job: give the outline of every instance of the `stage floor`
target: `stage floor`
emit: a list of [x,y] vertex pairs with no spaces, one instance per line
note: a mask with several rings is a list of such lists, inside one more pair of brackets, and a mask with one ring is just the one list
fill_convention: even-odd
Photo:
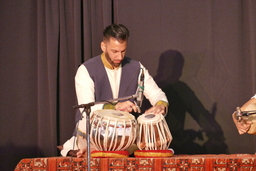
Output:
[[[256,155],[252,154],[246,154],[214,155],[209,154],[205,155],[173,155],[172,157],[164,158],[137,158],[133,157],[125,158],[92,158],[90,164],[91,170],[96,171],[127,171],[167,171],[212,171],[252,171],[256,170]],[[14,171],[30,171],[34,170],[47,171],[69,171],[67,170],[86,171],[87,169],[87,158],[56,157],[50,157],[48,158],[27,158],[21,160],[17,165]]]

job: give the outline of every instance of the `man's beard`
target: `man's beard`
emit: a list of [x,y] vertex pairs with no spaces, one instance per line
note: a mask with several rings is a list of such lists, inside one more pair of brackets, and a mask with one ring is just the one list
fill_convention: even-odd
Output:
[[120,65],[120,63],[114,63],[111,59],[108,53],[106,52],[105,51],[105,56],[110,65],[114,67],[119,67]]

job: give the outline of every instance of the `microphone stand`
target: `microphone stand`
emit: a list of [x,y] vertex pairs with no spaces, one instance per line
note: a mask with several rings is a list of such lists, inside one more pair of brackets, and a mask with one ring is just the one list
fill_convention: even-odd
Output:
[[92,101],[91,103],[79,105],[80,106],[74,106],[73,108],[75,109],[80,108],[84,108],[82,112],[83,114],[85,111],[86,115],[86,132],[87,148],[87,170],[90,171],[90,120],[91,106],[95,105],[94,101],[93,103]]
[[90,153],[91,153],[90,146],[90,128],[91,130],[90,120],[91,106],[94,106],[96,104],[103,104],[111,102],[119,101],[123,100],[127,100],[132,99],[137,97],[139,95],[130,95],[132,96],[128,96],[123,98],[111,99],[107,101],[101,102],[92,102],[87,104],[83,104],[75,106],[73,106],[74,109],[83,108],[84,108],[82,112],[83,114],[85,111],[86,115],[86,132],[87,148],[87,170],[90,171],[90,156],[91,158]]

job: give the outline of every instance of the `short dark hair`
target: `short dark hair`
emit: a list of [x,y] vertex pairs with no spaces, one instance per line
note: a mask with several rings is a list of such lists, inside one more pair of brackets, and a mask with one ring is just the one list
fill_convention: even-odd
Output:
[[108,26],[104,29],[103,34],[104,37],[102,38],[105,40],[109,40],[110,37],[112,37],[119,41],[124,41],[128,40],[129,34],[129,30],[124,25],[120,24],[113,24]]

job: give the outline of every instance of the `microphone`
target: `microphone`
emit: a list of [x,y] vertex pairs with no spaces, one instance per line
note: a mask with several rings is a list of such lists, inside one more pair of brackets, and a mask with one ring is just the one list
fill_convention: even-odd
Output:
[[143,68],[141,68],[142,70],[140,77],[140,78],[139,82],[138,87],[136,95],[137,94],[136,102],[138,107],[140,108],[142,105],[144,94],[143,96],[144,88],[144,72]]
[[90,102],[92,103],[78,105],[72,107],[75,109],[80,108],[87,108],[91,106],[94,106],[95,104],[95,102]]

